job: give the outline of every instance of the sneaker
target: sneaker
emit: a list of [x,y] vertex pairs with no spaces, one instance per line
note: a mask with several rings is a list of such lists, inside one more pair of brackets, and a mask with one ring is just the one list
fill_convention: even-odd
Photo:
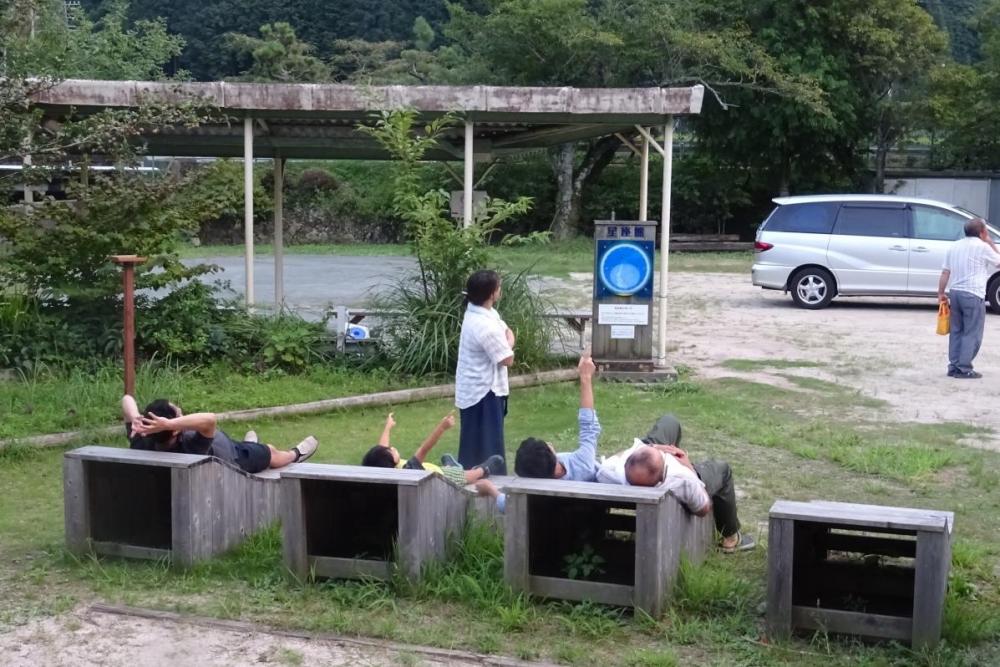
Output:
[[947,376],[950,377],[954,377],[960,373],[961,372],[954,368],[949,368],[947,372]]
[[493,455],[477,466],[482,469],[484,473],[483,477],[486,478],[492,475],[502,475],[505,470],[505,462],[503,457],[499,455]]
[[243,441],[248,442],[258,443],[259,442],[257,433],[253,430],[248,430],[244,436]]
[[458,461],[450,454],[444,454],[440,460],[442,466],[447,467],[456,467],[460,468],[462,467]]
[[732,554],[738,552],[753,550],[756,546],[756,542],[752,536],[738,532],[737,534],[738,538],[736,544],[730,547],[720,546],[722,552],[726,554]]
[[952,377],[959,379],[979,379],[983,377],[982,374],[972,370],[965,372],[956,372]]
[[296,452],[297,456],[295,460],[296,463],[305,461],[314,454],[318,446],[318,442],[316,438],[312,436],[308,436],[295,447],[291,450]]

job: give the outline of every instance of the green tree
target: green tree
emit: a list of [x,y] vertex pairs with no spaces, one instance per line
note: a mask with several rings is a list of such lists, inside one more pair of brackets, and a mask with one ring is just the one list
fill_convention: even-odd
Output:
[[288,22],[261,25],[259,38],[237,33],[226,34],[226,45],[232,52],[250,59],[250,66],[240,74],[239,80],[255,82],[280,82],[284,83],[321,82],[330,80],[330,69],[323,60],[313,55],[315,50],[313,46],[298,39],[294,29]]
[[811,79],[819,85],[828,110],[822,113],[792,96],[775,96],[752,90],[730,89],[728,100],[734,104],[724,113],[711,107],[691,124],[697,130],[698,150],[708,152],[722,166],[737,166],[755,175],[754,188],[768,197],[778,193],[859,187],[870,144],[881,145],[882,156],[905,128],[906,89],[938,58],[944,43],[927,14],[910,0],[839,0],[817,4],[806,0],[731,0],[718,9],[743,15],[760,41],[766,44],[781,68]]
[[[728,11],[709,0],[488,0],[489,13],[481,14],[450,4],[451,19],[443,31],[467,56],[464,72],[491,83],[520,85],[657,86],[704,84],[717,98],[734,90],[760,91],[762,95],[778,94],[792,99],[821,118],[830,115],[827,98],[810,77],[778,62],[764,46],[768,41],[756,37],[739,12]],[[550,150],[551,163],[557,186],[557,199],[551,229],[558,239],[575,235],[580,229],[583,191],[599,177],[621,145],[617,138],[607,137],[579,145],[570,142]]]

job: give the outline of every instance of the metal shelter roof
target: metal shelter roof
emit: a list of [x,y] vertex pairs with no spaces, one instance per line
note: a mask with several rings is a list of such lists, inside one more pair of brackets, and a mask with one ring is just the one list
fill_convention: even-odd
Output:
[[[359,86],[339,84],[264,84],[217,82],[203,83],[67,80],[36,94],[35,101],[51,119],[90,113],[107,108],[137,107],[144,98],[179,101],[196,97],[218,108],[227,118],[254,118],[254,156],[317,159],[384,159],[388,157],[370,137],[356,131],[357,124],[371,121],[374,113],[382,109],[413,108],[426,120],[452,111],[474,124],[474,150],[477,160],[630,130],[636,126],[662,126],[671,116],[700,113],[704,92],[703,86],[668,88],[617,88],[453,86]],[[239,157],[244,155],[244,129],[240,122],[213,122],[193,128],[168,128],[144,136],[150,155],[217,157]],[[437,149],[425,156],[431,160],[462,160],[465,129],[457,127],[448,130]]]

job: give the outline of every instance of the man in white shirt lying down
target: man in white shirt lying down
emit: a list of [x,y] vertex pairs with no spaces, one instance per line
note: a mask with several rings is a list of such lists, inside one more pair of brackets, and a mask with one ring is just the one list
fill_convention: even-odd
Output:
[[635,439],[633,446],[623,452],[606,458],[598,470],[597,482],[651,487],[660,486],[667,488],[694,516],[706,516],[713,508],[716,528],[721,536],[720,547],[725,554],[751,550],[757,545],[752,537],[741,532],[737,512],[735,492],[731,468],[727,462],[711,460],[693,465],[685,451],[677,446],[681,431],[680,424],[673,415],[666,415],[658,421],[644,439]]

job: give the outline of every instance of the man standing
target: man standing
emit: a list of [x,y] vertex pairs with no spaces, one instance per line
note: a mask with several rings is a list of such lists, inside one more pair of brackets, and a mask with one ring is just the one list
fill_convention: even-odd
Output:
[[994,269],[1000,267],[1000,256],[983,219],[975,218],[965,224],[965,238],[953,243],[947,253],[939,283],[938,295],[939,301],[950,305],[950,323],[948,376],[961,379],[977,379],[983,376],[973,369],[972,363],[981,346],[985,321],[985,296],[988,280]]

